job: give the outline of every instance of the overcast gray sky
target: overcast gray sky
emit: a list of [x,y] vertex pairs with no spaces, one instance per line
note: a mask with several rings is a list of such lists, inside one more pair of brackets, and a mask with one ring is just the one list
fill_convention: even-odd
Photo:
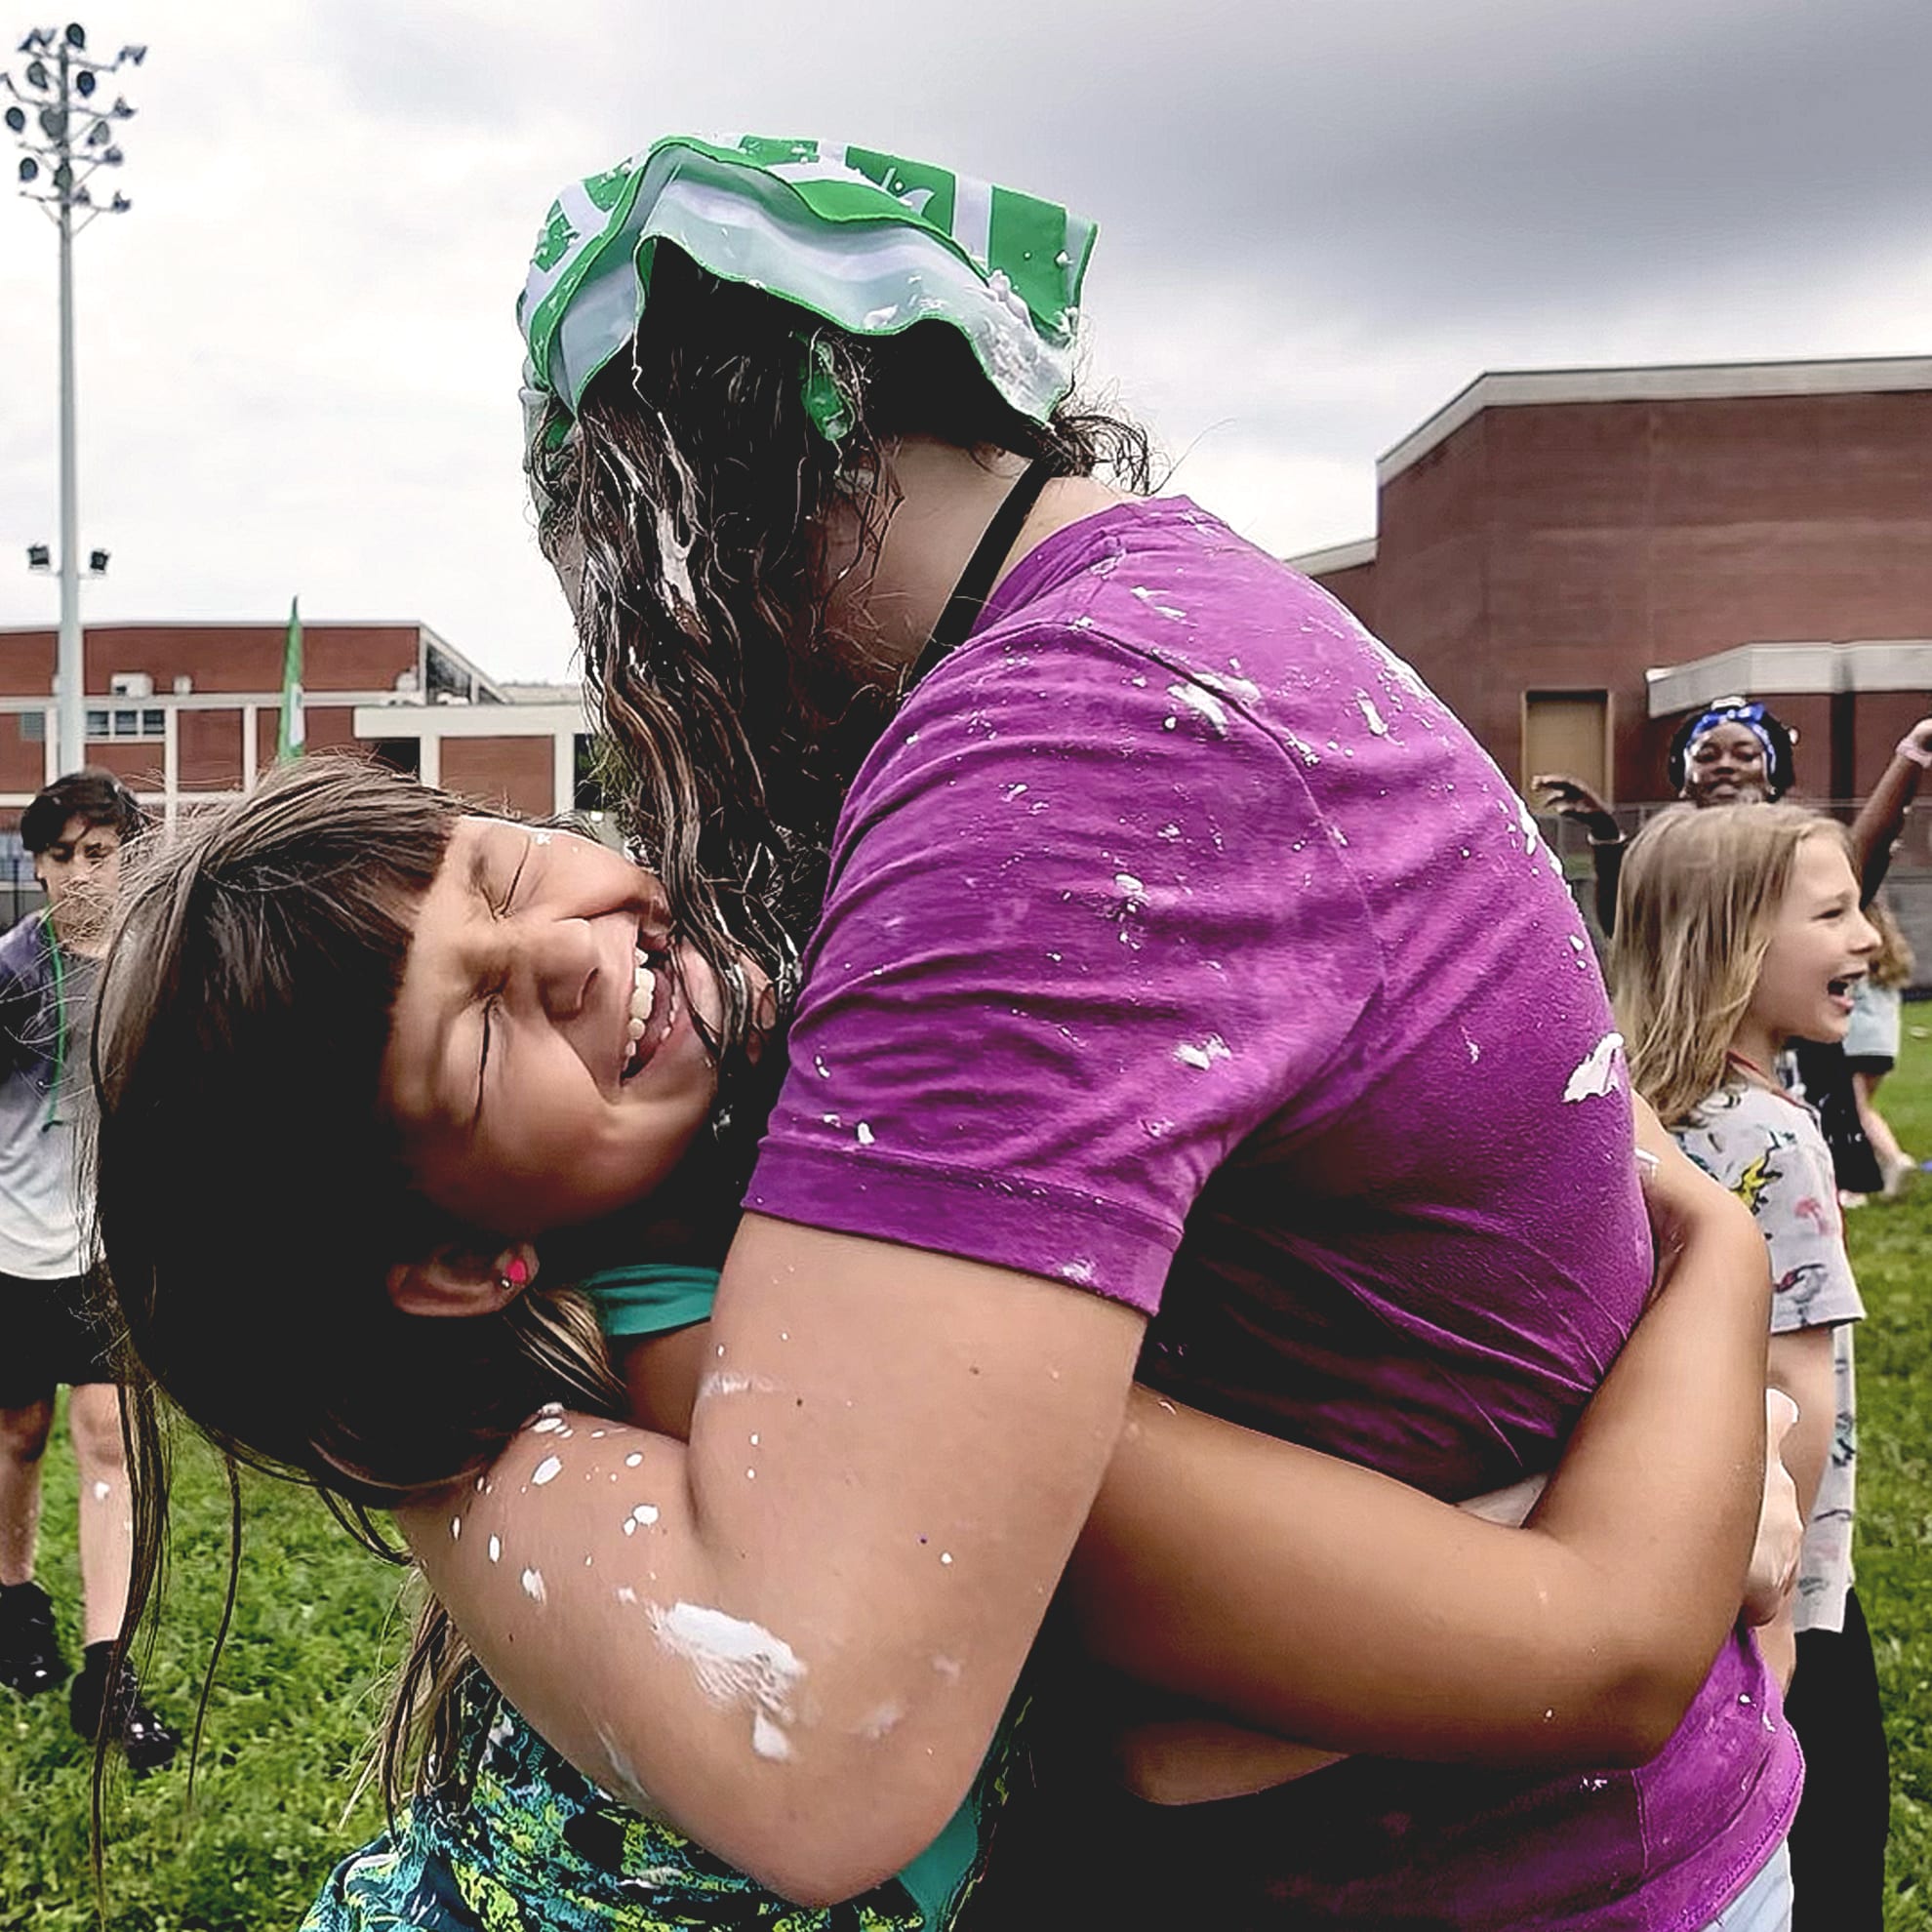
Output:
[[[422,618],[500,676],[566,675],[569,624],[533,543],[520,491],[513,300],[536,228],[556,187],[677,128],[828,136],[933,159],[1069,202],[1103,228],[1086,293],[1090,379],[1152,425],[1188,492],[1284,553],[1370,534],[1375,458],[1484,368],[1932,352],[1932,143],[1924,136],[1932,27],[1929,0],[972,0],[972,5],[532,0],[103,0],[81,15],[96,50],[147,41],[148,63],[126,76],[129,215],[100,221],[78,243],[83,543],[112,550],[111,577],[84,593],[88,619],[278,618],[297,591],[309,619]],[[6,200],[0,225],[0,624],[54,621],[54,584],[25,574],[23,546],[57,533],[54,230],[34,207]]]

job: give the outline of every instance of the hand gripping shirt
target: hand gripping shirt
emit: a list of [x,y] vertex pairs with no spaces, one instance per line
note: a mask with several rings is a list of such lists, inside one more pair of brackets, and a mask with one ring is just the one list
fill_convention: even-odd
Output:
[[1795,1630],[1842,1630],[1846,1592],[1851,1585],[1856,1452],[1856,1405],[1852,1325],[1866,1313],[1847,1256],[1831,1154],[1811,1108],[1789,1096],[1741,1081],[1724,1085],[1673,1135],[1687,1154],[1750,1208],[1768,1244],[1773,1283],[1772,1334],[1824,1326],[1831,1328],[1834,1414],[1831,1445],[1805,1534],[1793,1619]]
[[[1183,500],[1123,503],[1048,538],[1007,575],[971,637],[917,686],[856,778],[837,829],[824,917],[808,947],[787,1075],[746,1199],[763,1214],[1021,1269],[1148,1313],[1142,1378],[1193,1404],[1461,1499],[1545,1469],[1641,1310],[1650,1271],[1623,1055],[1582,922],[1531,815],[1454,716],[1331,598]],[[1676,1739],[1643,1771],[1556,1780],[1352,1761],[1349,1831],[1297,1824],[1332,1772],[1301,1781],[1247,1847],[1254,1896],[1350,1922],[1584,1927],[1702,1925],[1743,1886],[1780,1837],[1794,1801],[1798,1760],[1752,1647],[1729,1643]]]

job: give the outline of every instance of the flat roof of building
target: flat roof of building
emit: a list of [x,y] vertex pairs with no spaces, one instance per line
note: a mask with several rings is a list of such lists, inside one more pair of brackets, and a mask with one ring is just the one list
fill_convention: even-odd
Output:
[[1483,373],[1379,459],[1377,484],[1386,484],[1487,408],[1546,404],[1727,399],[1772,396],[1879,393],[1932,389],[1932,356],[1919,356],[1504,371]]

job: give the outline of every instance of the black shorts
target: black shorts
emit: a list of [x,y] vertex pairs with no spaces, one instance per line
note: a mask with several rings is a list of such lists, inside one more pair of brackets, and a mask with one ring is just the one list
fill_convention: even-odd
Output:
[[37,1281],[0,1273],[0,1409],[25,1408],[52,1396],[57,1386],[118,1382],[109,1357],[108,1329],[96,1308],[96,1285],[88,1276]]

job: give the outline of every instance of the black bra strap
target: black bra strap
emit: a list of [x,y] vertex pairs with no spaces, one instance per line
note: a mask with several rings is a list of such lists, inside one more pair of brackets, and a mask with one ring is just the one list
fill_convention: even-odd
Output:
[[955,586],[912,670],[908,690],[966,637],[989,595],[993,582],[1046,484],[1058,473],[1052,459],[1035,459],[1009,491],[987,527]]

